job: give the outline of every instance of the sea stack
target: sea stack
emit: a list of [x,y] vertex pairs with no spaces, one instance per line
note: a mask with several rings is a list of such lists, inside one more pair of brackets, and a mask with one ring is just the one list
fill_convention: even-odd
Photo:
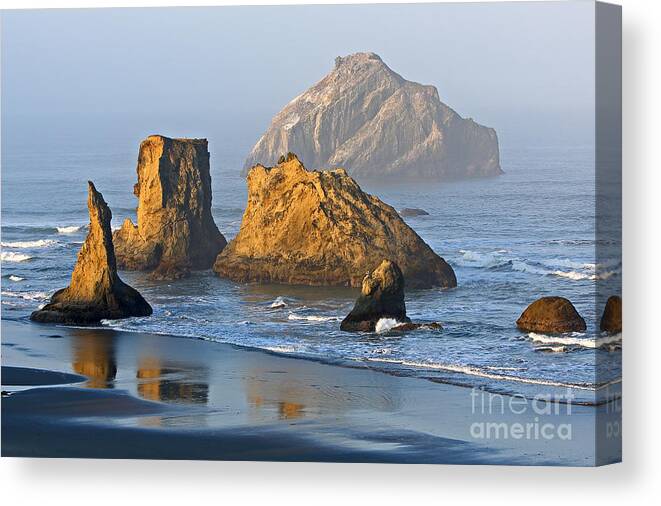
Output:
[[582,332],[586,330],[586,323],[569,300],[565,298],[553,296],[540,298],[528,306],[519,318],[516,323],[519,329],[528,332],[556,333],[575,332]]
[[134,188],[134,193],[138,198],[137,225],[127,218],[121,229],[115,232],[114,238],[119,268],[130,270],[152,270],[150,277],[154,279],[174,279],[187,276],[191,270],[202,270],[210,268],[219,252],[225,247],[226,241],[214,222],[211,212],[212,196],[208,144],[207,139],[172,139],[159,135],[153,135],[141,142],[137,168],[138,181]]
[[600,323],[600,330],[604,332],[613,333],[618,333],[622,332],[622,301],[621,297],[615,295],[608,298],[602,316]]
[[361,293],[356,301],[353,309],[341,323],[340,329],[344,331],[357,332],[374,332],[378,321],[383,318],[390,318],[395,320],[399,323],[409,323],[410,321],[406,314],[404,284],[404,277],[398,265],[388,260],[383,260],[375,270],[365,276],[362,282]]
[[218,256],[213,268],[220,276],[241,282],[280,283],[306,285],[332,285],[360,287],[365,274],[377,267],[385,257],[398,264],[409,288],[456,287],[456,277],[451,267],[440,257],[404,222],[395,209],[363,191],[344,169],[325,171],[308,171],[294,154],[288,153],[275,167],[255,166],[247,173],[248,200],[239,233]]
[[312,168],[343,167],[355,178],[379,178],[448,180],[496,176],[501,174],[498,140],[495,130],[463,118],[441,100],[436,87],[408,81],[392,70],[375,53],[358,53],[336,58],[334,69],[319,82],[287,104],[273,119],[267,130],[255,144],[244,165],[244,172],[257,163],[273,165],[281,154],[291,151],[297,153],[305,165]]
[[33,312],[31,317],[33,321],[72,324],[86,324],[98,322],[102,319],[116,319],[134,316],[147,316],[152,314],[152,308],[136,290],[123,282],[118,275],[111,229],[112,214],[101,193],[96,190],[92,182],[88,182],[88,204],[90,223],[88,235],[79,253],[69,286],[56,292],[49,303],[43,309]]

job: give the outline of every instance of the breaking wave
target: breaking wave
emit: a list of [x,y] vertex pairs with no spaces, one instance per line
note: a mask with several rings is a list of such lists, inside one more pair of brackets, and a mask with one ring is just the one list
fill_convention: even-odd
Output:
[[548,345],[555,345],[578,346],[593,349],[612,344],[621,343],[622,339],[621,333],[594,338],[576,337],[581,334],[562,335],[558,336],[539,334],[532,332],[527,335],[533,342]]
[[280,296],[279,296],[271,303],[270,307],[275,309],[287,307],[288,305],[284,298]]
[[21,253],[2,251],[0,255],[2,261],[9,262],[21,262],[29,260],[34,257],[29,255]]
[[605,280],[620,273],[621,263],[617,261],[600,263],[578,262],[565,258],[555,258],[540,260],[536,262],[532,262],[520,258],[507,256],[508,250],[501,249],[491,252],[479,252],[467,250],[459,250],[461,256],[455,261],[459,266],[476,268],[497,269],[509,269],[513,271],[545,276],[555,276],[575,281],[593,280]]
[[41,301],[49,299],[49,294],[45,292],[40,291],[36,292],[15,292],[7,290],[0,291],[0,294],[4,297],[9,297],[27,300]]
[[290,320],[308,321],[315,322],[321,322],[338,321],[341,319],[338,317],[329,316],[307,315],[299,315],[291,312],[288,316],[289,321]]
[[47,247],[56,244],[57,241],[49,239],[41,239],[43,240],[25,241],[2,242],[1,245],[4,248],[20,249],[39,248]]
[[87,226],[85,225],[82,225],[78,226],[72,226],[56,227],[58,233],[61,234],[72,234],[77,232],[81,230]]
[[387,332],[396,327],[399,323],[396,319],[392,318],[382,318],[377,321],[375,328],[376,333],[382,333]]

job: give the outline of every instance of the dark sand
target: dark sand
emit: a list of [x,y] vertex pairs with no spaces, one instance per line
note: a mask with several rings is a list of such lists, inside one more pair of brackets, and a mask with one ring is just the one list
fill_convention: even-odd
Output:
[[[572,406],[570,413],[539,415],[529,410],[520,416],[497,409],[487,414],[475,409],[469,388],[434,383],[423,379],[400,377],[369,369],[343,367],[200,340],[105,330],[67,328],[2,320],[2,386],[2,456],[363,462],[553,465],[592,465],[615,460],[616,447],[595,456],[595,423],[608,417],[608,407]],[[523,423],[571,423],[572,440],[533,438],[475,438],[470,432],[474,422]]]

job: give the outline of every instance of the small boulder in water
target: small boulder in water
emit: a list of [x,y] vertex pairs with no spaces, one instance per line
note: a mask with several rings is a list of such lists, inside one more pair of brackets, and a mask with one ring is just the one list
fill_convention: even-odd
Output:
[[405,217],[429,216],[428,212],[422,209],[418,208],[404,208],[399,212],[400,216]]
[[620,296],[613,295],[607,300],[601,320],[600,325],[600,330],[609,333],[618,333],[622,332],[622,300]]
[[384,318],[395,320],[402,323],[410,323],[410,319],[406,315],[406,310],[404,296],[404,278],[402,272],[397,264],[389,260],[383,260],[375,270],[365,276],[362,283],[361,293],[356,301],[353,309],[340,325],[340,329],[344,331],[361,332],[374,332],[378,321]]
[[33,312],[30,317],[34,321],[51,323],[82,324],[96,323],[103,319],[115,319],[136,316],[147,316],[152,314],[152,309],[138,291],[123,282],[118,275],[110,223],[112,214],[101,193],[96,190],[92,182],[88,182],[88,204],[90,223],[88,235],[79,253],[69,286],[56,292],[49,303],[43,309]]
[[516,322],[518,328],[527,332],[558,333],[571,332],[581,332],[586,330],[586,323],[569,300],[562,297],[551,296],[538,299],[527,307]]

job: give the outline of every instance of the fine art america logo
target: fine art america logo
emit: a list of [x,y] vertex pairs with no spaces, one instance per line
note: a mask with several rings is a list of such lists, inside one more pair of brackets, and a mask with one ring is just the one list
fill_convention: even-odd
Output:
[[470,427],[470,434],[474,439],[495,440],[513,439],[518,440],[572,440],[572,424],[567,422],[568,418],[571,414],[574,396],[568,388],[566,394],[544,395],[538,395],[532,398],[528,398],[521,395],[503,395],[487,392],[481,389],[472,388],[471,393],[471,406],[473,418],[482,418],[482,420],[473,422]]

